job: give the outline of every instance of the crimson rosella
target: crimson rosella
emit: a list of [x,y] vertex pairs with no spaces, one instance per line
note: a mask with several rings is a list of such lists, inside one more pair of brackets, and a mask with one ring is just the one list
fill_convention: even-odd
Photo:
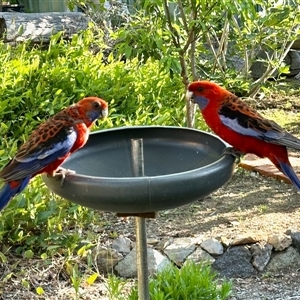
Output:
[[0,210],[6,206],[12,197],[24,190],[31,178],[42,173],[46,173],[50,176],[60,175],[65,176],[64,170],[58,167],[65,161],[68,156],[78,149],[84,146],[87,141],[92,124],[98,119],[107,117],[108,111],[108,104],[102,99],[95,97],[87,97],[61,111],[40,125],[32,133],[26,143],[22,145],[16,155],[0,172],[0,178],[4,181],[4,185],[0,191]]
[[289,133],[273,121],[265,118],[256,111],[250,107],[235,95],[215,83],[208,81],[196,81],[191,83],[188,87],[186,97],[198,105],[204,119],[208,126],[221,138],[232,146],[233,150],[241,154],[251,153],[261,157],[266,157],[283,173],[287,176],[296,188],[300,191],[300,182],[291,165],[288,157],[287,146],[300,151],[300,140]]

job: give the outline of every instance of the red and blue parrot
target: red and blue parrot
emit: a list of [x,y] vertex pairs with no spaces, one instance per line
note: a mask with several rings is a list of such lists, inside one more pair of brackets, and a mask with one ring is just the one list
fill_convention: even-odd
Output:
[[300,140],[286,131],[275,122],[265,118],[256,111],[250,107],[235,95],[213,82],[207,81],[195,81],[190,84],[187,89],[186,97],[190,100],[198,105],[205,121],[215,134],[231,145],[234,151],[238,154],[252,153],[260,157],[266,157],[284,174],[288,177],[293,185],[300,191],[300,181],[293,169],[289,161],[287,147],[300,151]]
[[84,146],[88,139],[91,127],[96,120],[107,116],[108,112],[108,104],[102,99],[95,97],[87,97],[61,111],[37,127],[32,133],[24,144],[20,148],[15,156],[0,172],[0,179],[5,182],[0,192],[0,210],[2,210],[14,196],[24,190],[31,178],[42,173],[46,173],[50,176],[54,176],[58,175],[64,177],[69,171],[58,167],[68,158],[68,156],[78,149]]

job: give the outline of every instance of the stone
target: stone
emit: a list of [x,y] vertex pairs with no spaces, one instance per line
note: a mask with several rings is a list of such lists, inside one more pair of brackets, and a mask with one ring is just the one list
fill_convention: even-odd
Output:
[[290,50],[285,58],[285,62],[288,66],[289,64],[289,72],[288,76],[296,76],[300,71],[300,56],[299,52],[294,50]]
[[125,237],[119,237],[112,242],[111,247],[117,251],[121,253],[126,255],[127,254],[131,251],[132,242],[129,238]]
[[152,237],[148,237],[150,238],[147,238],[147,244],[150,245],[157,245],[159,241],[158,239]]
[[252,257],[250,252],[246,246],[237,246],[229,249],[212,264],[213,269],[218,272],[222,276],[229,278],[238,278],[240,277],[244,278],[253,276],[257,274],[257,272],[250,262]]
[[196,248],[195,244],[192,243],[192,239],[190,238],[176,238],[171,244],[164,249],[164,252],[168,257],[171,260],[178,266],[182,266],[185,260]]
[[[250,68],[252,77],[256,79],[260,78],[264,73],[266,70],[266,63],[262,60],[267,60],[267,56],[271,57],[273,53],[273,50],[260,50],[257,54],[257,61],[256,61],[252,64]],[[289,66],[289,73],[285,75],[290,77],[298,74],[300,70],[299,64],[300,60],[300,56],[298,51],[293,50],[289,50],[287,54],[284,59],[285,64]],[[272,77],[277,77],[279,74],[278,70],[274,70],[276,71],[272,74]]]
[[260,233],[246,233],[248,234],[237,235],[233,240],[231,243],[232,246],[248,244],[252,244],[257,242],[259,241],[266,240],[266,236]]
[[[267,68],[266,63],[262,60],[267,60],[268,57],[272,57],[271,56],[273,52],[272,50],[259,50],[257,54],[256,53],[256,58],[257,60],[250,66],[251,76],[255,79],[257,79],[261,77],[265,72]],[[272,74],[275,78],[278,74],[278,70],[275,70],[276,71]]]
[[268,237],[268,243],[272,245],[273,246],[275,251],[281,251],[287,248],[292,244],[292,240],[291,236],[284,234],[275,234]]
[[292,247],[289,247],[284,251],[276,253],[274,255],[271,259],[265,270],[267,272],[278,272],[284,270],[295,270],[299,268],[300,266],[300,255],[297,251],[297,250]]
[[224,236],[222,236],[219,238],[216,239],[219,240],[222,244],[224,247],[228,248],[230,246],[231,242],[231,240]]
[[250,250],[252,254],[252,265],[259,271],[263,271],[266,266],[268,263],[271,257],[273,247],[272,245],[262,241],[263,242],[255,243],[257,244],[252,244]]
[[[133,278],[137,276],[136,253],[136,248],[134,248],[128,255],[116,265],[114,269],[118,274],[119,276],[127,278]],[[152,248],[147,248],[148,273],[148,275],[151,275],[161,271],[166,267],[170,265],[171,263],[168,259],[159,252],[156,250]]]
[[239,226],[240,224],[240,222],[235,220],[231,221],[229,221],[230,225],[234,227],[235,226]]
[[[89,18],[86,14],[78,12],[33,13],[0,12],[0,18],[5,20],[5,41],[23,42],[24,41],[30,40],[34,42],[50,41],[52,35],[62,31],[64,32],[63,37],[70,38],[80,31],[88,28]],[[4,32],[0,32],[1,36]]]
[[206,237],[202,234],[198,234],[192,237],[191,238],[191,242],[196,245],[200,245],[201,243],[205,238]]
[[291,236],[292,240],[292,244],[298,251],[300,254],[300,233],[299,231],[295,231],[290,229],[286,231],[286,234],[290,236]]
[[192,261],[197,264],[198,263],[206,263],[210,264],[214,263],[215,259],[213,256],[212,256],[207,252],[200,248],[197,248],[196,250],[187,257],[185,262],[184,264],[188,261]]
[[95,261],[100,272],[107,273],[112,273],[115,265],[121,260],[123,259],[123,255],[119,253],[115,249],[103,247],[97,247],[92,250],[92,255]]
[[214,255],[219,255],[223,254],[224,249],[222,243],[218,241],[218,240],[214,238],[210,238],[210,239],[205,240],[200,244],[201,248],[208,252],[209,254]]

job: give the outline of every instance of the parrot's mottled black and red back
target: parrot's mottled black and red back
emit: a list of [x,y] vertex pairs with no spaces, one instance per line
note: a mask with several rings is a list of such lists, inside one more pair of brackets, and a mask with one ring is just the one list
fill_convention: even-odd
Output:
[[292,168],[288,158],[286,146],[300,151],[300,140],[286,131],[274,121],[265,118],[235,95],[213,82],[205,81],[196,81],[189,85],[187,91],[187,97],[199,105],[203,117],[210,128],[225,141],[230,144],[233,148],[241,153],[253,153],[260,157],[268,157],[276,167],[286,175],[296,187],[300,190],[300,181]]
[[[65,109],[43,123],[36,129],[32,133],[26,143],[22,145],[14,158],[0,173],[0,177],[6,181],[19,180],[31,174],[35,174],[44,168],[50,162],[47,160],[54,160],[59,156],[64,156],[71,147],[75,141],[77,134],[74,127],[74,120]],[[70,141],[69,146],[62,148],[58,153],[55,149],[56,145],[61,145],[70,139],[72,137]],[[54,157],[49,156],[50,152],[53,152]],[[27,169],[23,168],[26,163]],[[37,161],[41,162],[38,164],[35,162]]]
[[26,143],[22,145],[16,155],[0,172],[0,178],[6,183],[0,192],[0,210],[4,207],[9,200],[17,193],[21,192],[26,186],[31,178],[38,174],[45,172],[52,175],[70,154],[82,147],[86,143],[91,127],[95,120],[106,117],[108,113],[108,104],[102,99],[95,97],[88,97],[65,109],[55,115],[43,123],[31,134]]

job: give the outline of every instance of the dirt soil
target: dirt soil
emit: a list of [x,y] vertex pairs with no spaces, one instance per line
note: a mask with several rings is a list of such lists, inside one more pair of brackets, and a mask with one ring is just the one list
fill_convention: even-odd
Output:
[[[197,201],[179,208],[160,212],[156,219],[147,219],[147,236],[159,239],[167,237],[193,237],[201,235],[207,237],[225,237],[231,240],[238,235],[251,232],[267,235],[275,233],[284,233],[289,229],[300,230],[300,194],[289,184],[248,171],[238,168],[230,182],[202,201]],[[46,299],[61,300],[75,299],[75,292],[64,267],[65,257],[58,257],[48,260],[37,258],[25,260],[11,256],[7,263],[0,264],[0,300]],[[234,279],[232,300],[261,300],[266,299],[275,300],[300,299],[300,270],[293,269],[277,274],[265,274],[246,279]],[[104,229],[99,232],[99,241],[102,245],[109,244],[115,236],[124,235],[135,241],[134,218],[129,218],[125,221],[111,213],[104,213],[102,217],[106,225]],[[82,283],[79,291],[81,295],[78,299],[92,300],[99,299],[109,299],[104,275],[91,285]],[[278,103],[284,108],[288,102],[297,106],[299,102],[299,97],[287,98]],[[299,134],[299,124],[293,124],[294,133]],[[43,292],[39,297],[36,288],[43,287]],[[80,266],[83,271],[87,269],[85,263],[81,261]],[[300,173],[300,167],[295,169]]]

